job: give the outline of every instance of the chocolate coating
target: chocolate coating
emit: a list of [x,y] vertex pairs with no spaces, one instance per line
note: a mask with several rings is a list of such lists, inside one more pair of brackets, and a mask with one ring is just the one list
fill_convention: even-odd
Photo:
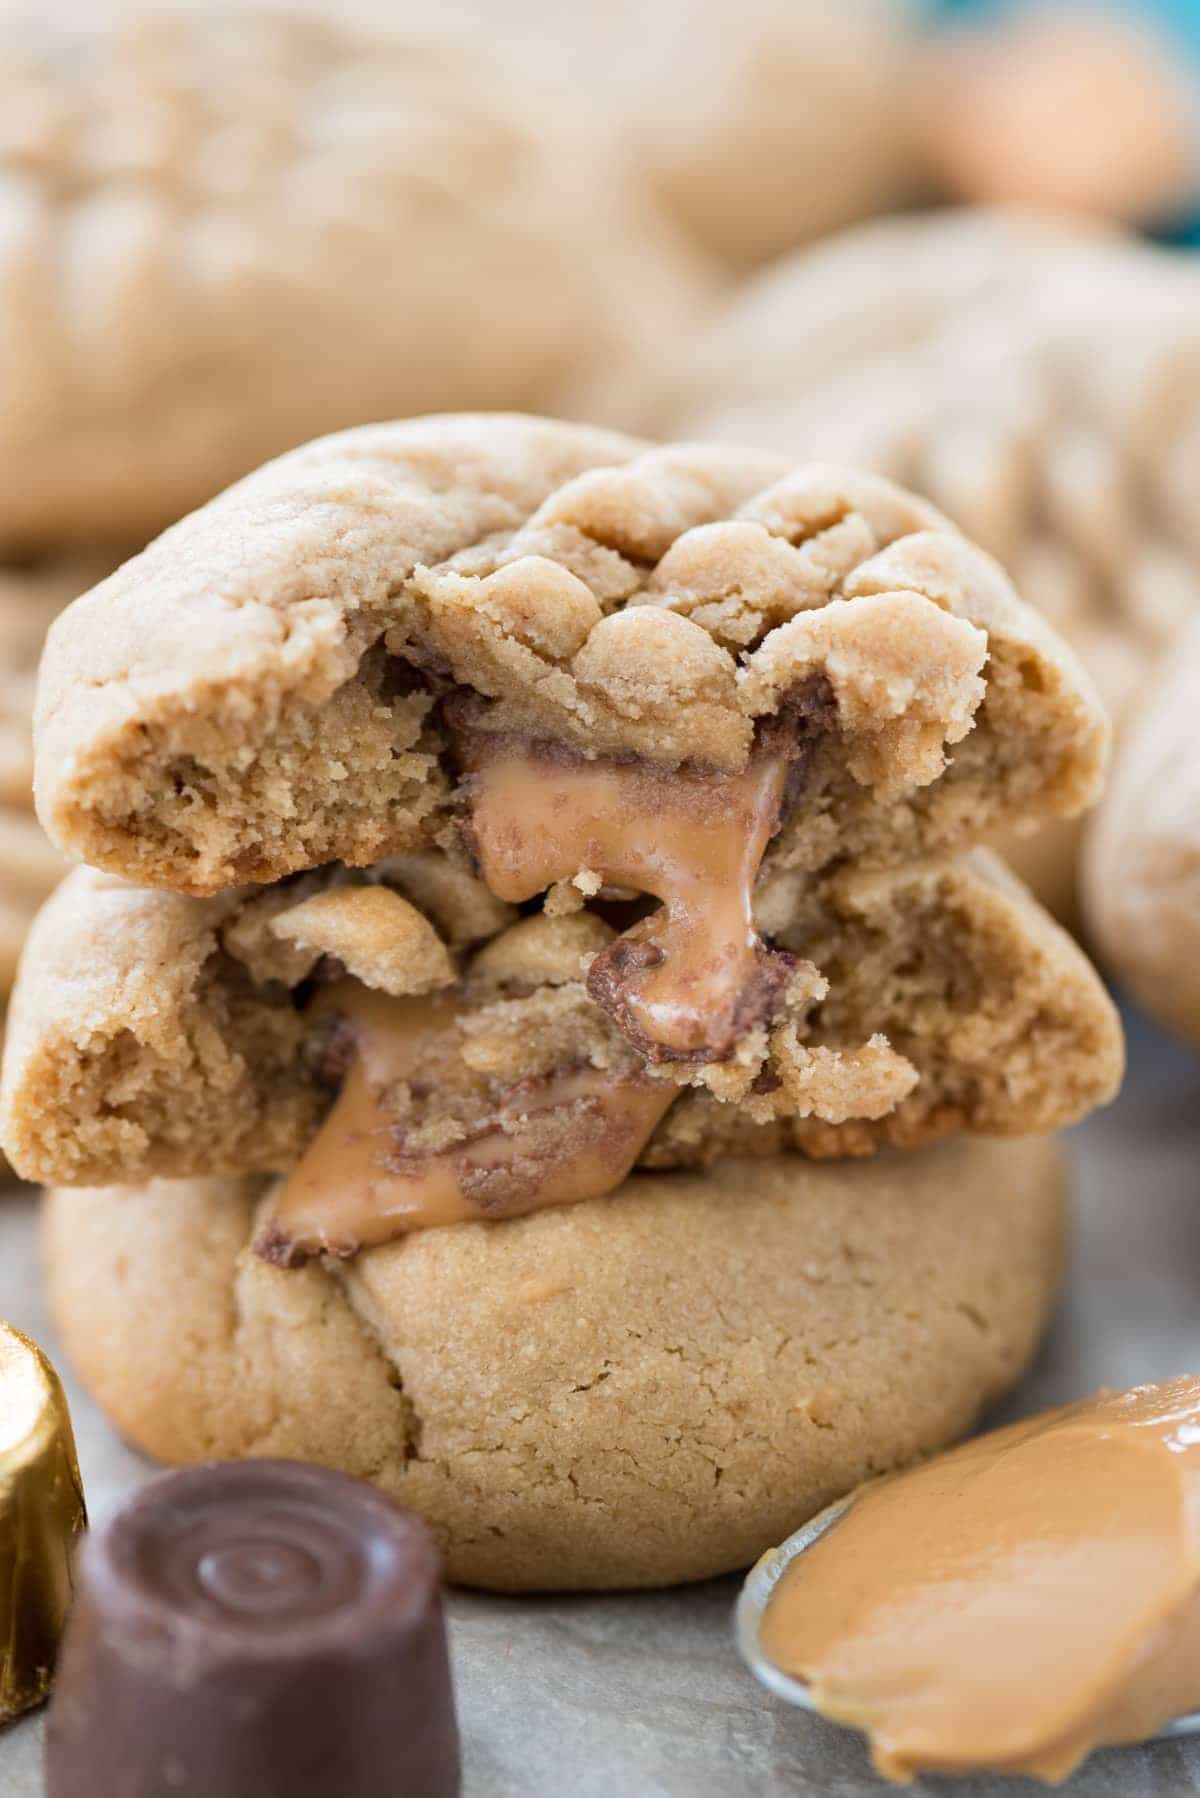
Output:
[[249,1461],[208,1465],[163,1476],[145,1487],[108,1525],[92,1534],[80,1559],[78,1599],[66,1637],[47,1733],[47,1798],[179,1798],[413,1798],[452,1798],[460,1789],[458,1742],[440,1596],[438,1557],[425,1526],[372,1487],[334,1472],[292,1461]]
[[55,1372],[36,1344],[11,1327],[0,1323],[0,1725],[44,1700],[50,1689],[59,1642],[71,1597],[74,1548],[87,1520],[67,1403]]

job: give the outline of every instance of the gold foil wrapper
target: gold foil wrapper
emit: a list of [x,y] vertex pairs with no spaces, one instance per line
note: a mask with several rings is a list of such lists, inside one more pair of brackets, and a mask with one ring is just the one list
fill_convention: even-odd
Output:
[[0,1725],[47,1698],[52,1681],[58,1646],[72,1595],[74,1547],[87,1522],[68,1406],[57,1375],[38,1347],[11,1326],[0,1323]]

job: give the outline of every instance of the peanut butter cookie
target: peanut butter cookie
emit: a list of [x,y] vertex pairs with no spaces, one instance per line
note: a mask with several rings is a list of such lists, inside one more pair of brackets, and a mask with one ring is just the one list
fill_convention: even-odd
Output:
[[430,1520],[453,1580],[508,1590],[658,1585],[741,1568],[836,1494],[953,1439],[1022,1372],[1039,1334],[1059,1276],[1064,1221],[1060,1156],[1050,1139],[1009,1143],[962,1140],[907,1156],[891,1151],[871,1162],[815,1166],[793,1158],[631,1180],[617,1198],[548,1211],[513,1223],[427,1231],[357,1258],[283,1273],[250,1252],[271,1201],[253,1181],[211,1181],[53,1194],[45,1218],[46,1264],[58,1327],[83,1378],[125,1436],[161,1461],[262,1454],[307,1457],[373,1479]]
[[140,0],[126,7],[43,8],[0,20],[0,297],[0,551],[95,539],[140,542],[263,460],[318,433],[369,419],[449,405],[566,405],[566,389],[636,370],[706,290],[706,278],[660,220],[643,218],[599,132],[556,106],[527,70],[456,39],[430,9],[425,27],[392,16],[377,32],[352,28],[334,3],[289,10],[256,2],[175,6]]
[[1105,961],[1152,1015],[1200,1045],[1200,740],[1196,731],[1200,698],[1200,618],[1177,639],[1118,752],[1111,784],[1092,822],[1084,858],[1084,904],[1087,921]]

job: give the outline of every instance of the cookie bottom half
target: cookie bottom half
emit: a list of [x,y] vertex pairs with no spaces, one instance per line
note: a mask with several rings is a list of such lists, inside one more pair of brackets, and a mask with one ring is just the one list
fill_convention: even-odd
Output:
[[146,1453],[169,1463],[258,1455],[305,1457],[376,1481],[433,1525],[453,1581],[504,1590],[640,1587],[698,1579],[743,1567],[840,1492],[953,1440],[1025,1369],[1058,1286],[1065,1232],[1064,1169],[1052,1138],[1005,1141],[956,1139],[916,1153],[888,1151],[869,1162],[811,1164],[799,1158],[724,1162],[703,1173],[635,1175],[614,1196],[499,1224],[475,1223],[421,1232],[348,1261],[280,1271],[250,1250],[267,1191],[262,1182],[219,1179],[53,1192],[45,1202],[44,1243],[53,1308],[73,1362],[116,1426]]

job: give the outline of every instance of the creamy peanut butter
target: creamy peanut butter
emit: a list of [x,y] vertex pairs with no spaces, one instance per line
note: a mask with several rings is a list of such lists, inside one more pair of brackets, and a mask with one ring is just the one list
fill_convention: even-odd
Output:
[[1080,1402],[979,1438],[920,1467],[862,1489],[843,1519],[791,1563],[767,1606],[762,1646],[777,1666],[805,1681],[820,1712],[869,1732],[874,1763],[887,1778],[906,1782],[918,1770],[957,1772],[987,1768],[1061,1781],[1096,1747],[1144,1739],[1167,1720],[1200,1705],[1200,1378],[1189,1377]]
[[647,1059],[725,1059],[748,1029],[769,1012],[791,966],[790,959],[766,948],[753,926],[753,890],[763,854],[778,824],[789,767],[784,755],[759,754],[742,774],[727,776],[635,761],[586,760],[546,745],[476,735],[466,741],[472,833],[483,877],[496,897],[519,904],[561,881],[588,874],[598,883],[655,896],[663,905],[615,941],[592,965],[587,990]]
[[387,1101],[397,1085],[418,1079],[436,1041],[455,1031],[462,1005],[451,995],[397,999],[346,980],[323,993],[317,1007],[345,1021],[353,1035],[352,1059],[332,1110],[304,1156],[287,1180],[258,1250],[281,1265],[294,1265],[318,1253],[347,1256],[415,1230],[479,1219],[514,1217],[536,1209],[603,1196],[622,1182],[678,1092],[669,1082],[575,1066],[510,1092],[500,1107],[499,1120],[436,1153],[413,1153]]

